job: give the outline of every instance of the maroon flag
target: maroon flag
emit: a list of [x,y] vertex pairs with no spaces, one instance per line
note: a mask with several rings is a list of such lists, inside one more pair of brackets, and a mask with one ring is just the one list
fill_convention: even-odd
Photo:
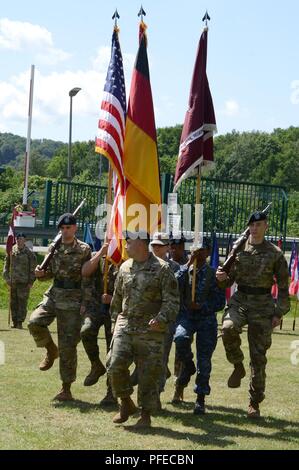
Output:
[[205,28],[201,36],[194,68],[189,99],[189,106],[186,114],[180,143],[179,154],[174,182],[176,191],[183,180],[192,175],[193,170],[202,164],[207,164],[213,162],[213,135],[217,130],[213,104],[206,72],[207,52],[208,28]]
[[9,226],[9,228],[6,243],[6,251],[8,255],[10,255],[12,250],[13,245],[16,243],[14,228],[14,212]]

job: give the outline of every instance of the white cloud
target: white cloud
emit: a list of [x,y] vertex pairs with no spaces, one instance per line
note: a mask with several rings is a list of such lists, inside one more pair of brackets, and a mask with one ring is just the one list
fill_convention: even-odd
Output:
[[26,22],[12,21],[6,18],[2,18],[0,21],[0,48],[18,51],[31,50],[35,53],[35,59],[41,63],[53,65],[59,62],[64,61],[70,57],[70,54],[54,47],[54,43],[51,32],[50,32],[44,27]]
[[229,117],[234,117],[240,114],[240,107],[237,101],[233,100],[229,100],[225,102],[225,107],[223,111],[222,109],[222,114],[223,114]]

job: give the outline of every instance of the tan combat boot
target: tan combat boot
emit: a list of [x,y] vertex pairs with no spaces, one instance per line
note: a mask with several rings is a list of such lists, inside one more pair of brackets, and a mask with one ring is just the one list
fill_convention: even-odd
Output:
[[138,410],[134,403],[130,397],[126,398],[122,398],[121,401],[120,409],[118,414],[114,416],[113,421],[114,423],[119,424],[120,424],[128,420],[129,416],[135,414]]
[[259,404],[254,402],[250,400],[247,416],[251,419],[255,419],[260,418],[260,413]]
[[55,344],[52,339],[51,339],[49,343],[45,346],[47,351],[45,358],[40,362],[39,368],[40,370],[45,371],[49,369],[53,366],[54,361],[59,357],[59,354],[57,346]]
[[64,401],[72,401],[73,399],[73,397],[70,389],[71,385],[70,383],[63,383],[62,386],[62,388],[59,393],[55,396],[53,400]]
[[149,411],[142,409],[140,418],[138,420],[132,427],[136,429],[137,428],[147,428],[151,426],[151,416]]
[[240,387],[241,383],[241,379],[245,377],[246,373],[245,369],[242,362],[240,363],[234,364],[234,369],[231,375],[228,380],[228,387],[231,388],[236,388]]
[[185,387],[177,384],[175,388],[175,390],[174,395],[172,400],[172,404],[178,404],[182,402],[183,401],[184,389]]
[[104,375],[106,373],[106,369],[99,358],[95,361],[91,362],[91,369],[89,373],[86,377],[84,381],[84,386],[91,386],[97,383],[100,377]]

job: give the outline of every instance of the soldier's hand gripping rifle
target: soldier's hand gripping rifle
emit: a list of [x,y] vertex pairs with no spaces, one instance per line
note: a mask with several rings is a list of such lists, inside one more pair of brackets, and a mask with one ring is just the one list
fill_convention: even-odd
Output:
[[[234,243],[232,249],[224,263],[220,270],[226,272],[228,275],[229,273],[234,262],[235,262],[236,256],[241,250],[243,246],[246,242],[248,239],[250,234],[250,230],[248,226],[247,228]],[[267,207],[262,211],[262,213],[267,215],[269,211],[272,204],[273,203],[269,203]]]
[[[60,231],[55,238],[53,246],[51,248],[49,253],[47,254],[42,263],[39,267],[39,270],[43,270],[46,271],[50,263],[50,262],[53,257],[55,252],[58,248],[60,245],[62,241],[62,235]],[[76,216],[79,211],[84,204],[86,200],[84,198],[75,210],[72,215]]]

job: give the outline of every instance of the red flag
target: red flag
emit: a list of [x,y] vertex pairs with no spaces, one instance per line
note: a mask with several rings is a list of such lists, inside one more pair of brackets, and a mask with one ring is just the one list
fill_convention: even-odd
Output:
[[17,242],[16,241],[14,229],[14,212],[9,226],[9,228],[6,243],[6,251],[8,255],[10,255],[12,250],[13,245]]
[[[274,277],[274,283],[272,287],[271,293],[274,300],[277,300],[278,298],[278,289],[277,280],[275,276]],[[277,243],[277,246],[281,249],[282,249],[282,245],[283,243],[282,238],[280,238]]]
[[189,106],[186,114],[180,143],[179,154],[174,182],[176,191],[183,180],[192,175],[194,169],[201,164],[207,164],[213,162],[213,135],[217,130],[213,103],[206,72],[207,52],[208,28],[205,28],[201,36],[194,68],[189,99]]
[[289,288],[289,294],[292,295],[298,295],[299,289],[299,260],[298,253],[297,253],[293,264],[291,282]]

